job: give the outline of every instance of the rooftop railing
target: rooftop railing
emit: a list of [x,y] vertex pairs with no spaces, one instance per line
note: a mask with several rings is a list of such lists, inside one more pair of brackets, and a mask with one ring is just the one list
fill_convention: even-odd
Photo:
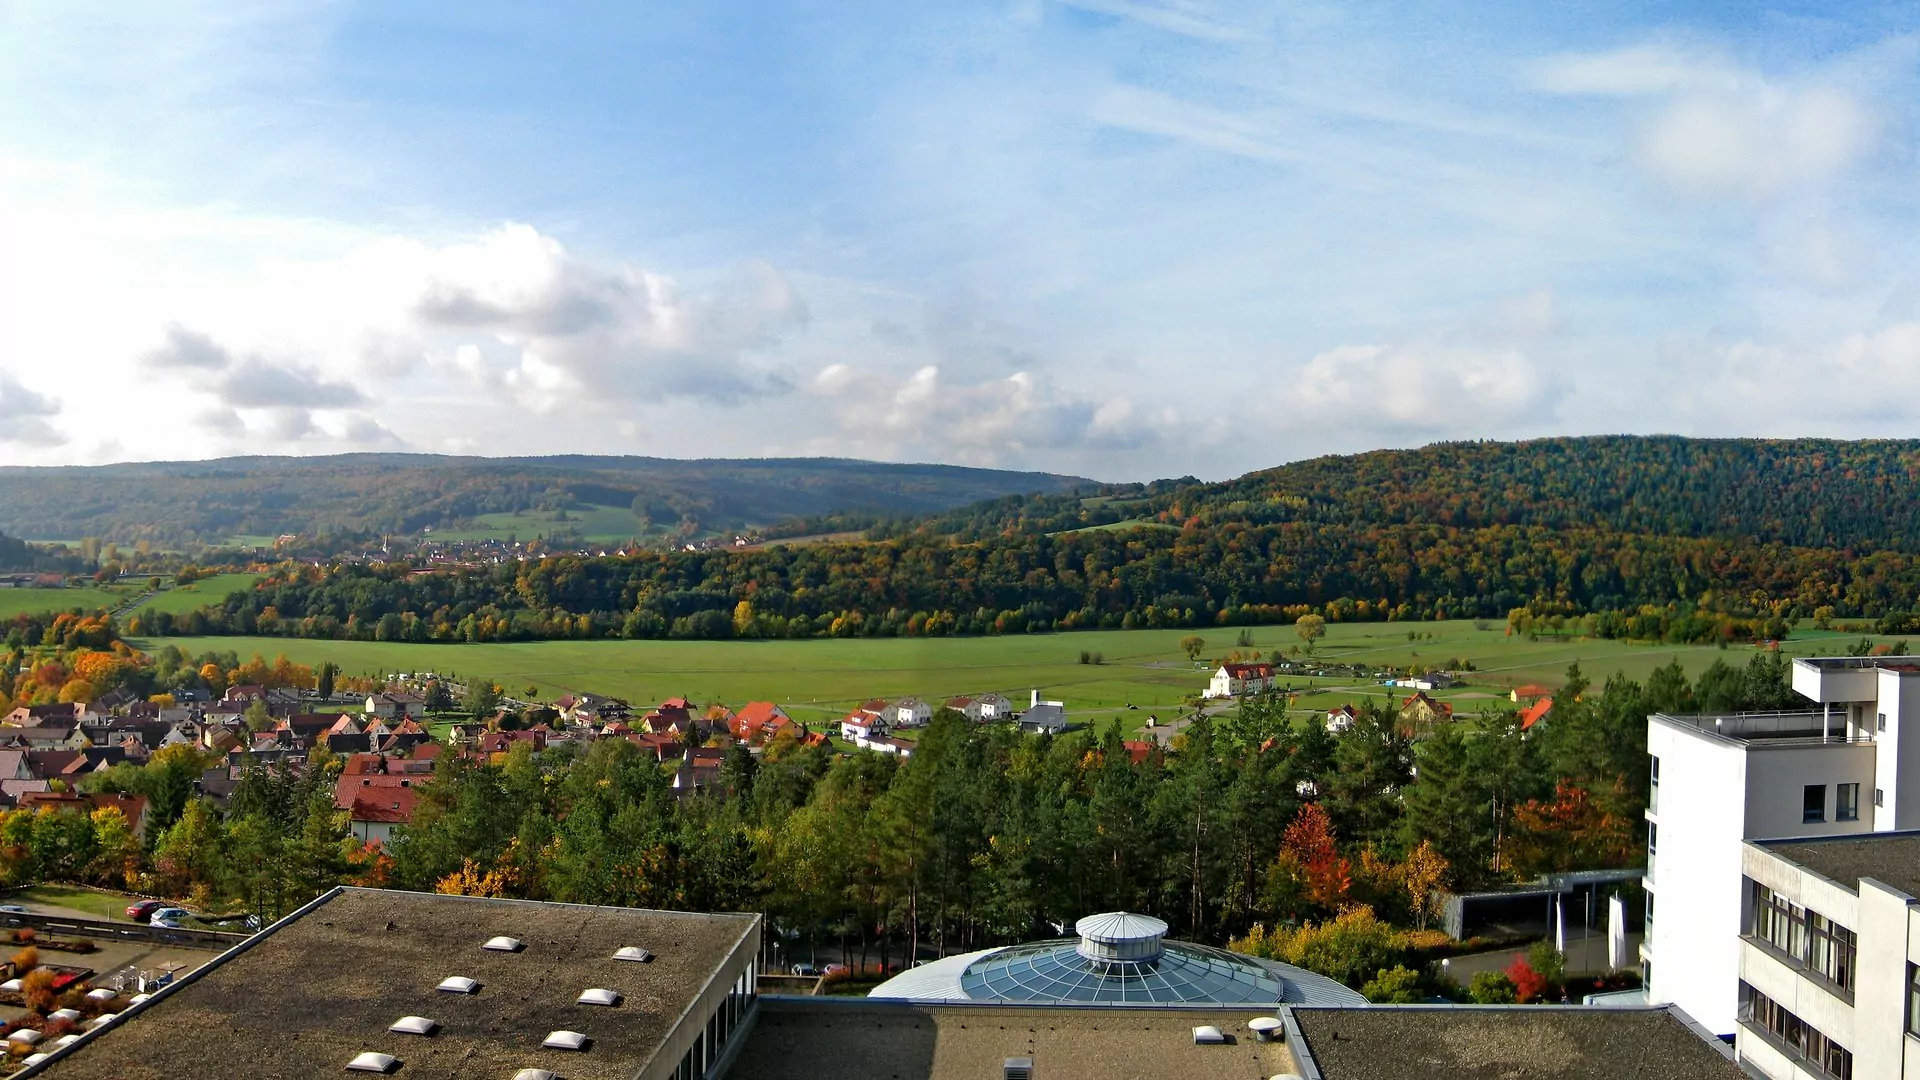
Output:
[[1704,733],[1734,740],[1792,740],[1819,743],[1869,743],[1873,741],[1870,732],[1849,738],[1844,714],[1828,715],[1818,711],[1796,711],[1692,715],[1656,714],[1661,718],[1677,724],[1690,726]]

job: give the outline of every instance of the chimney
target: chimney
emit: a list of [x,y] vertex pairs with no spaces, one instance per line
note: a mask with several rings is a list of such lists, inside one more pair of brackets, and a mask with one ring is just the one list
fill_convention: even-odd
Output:
[[1040,703],[1040,696],[1037,689],[1033,689],[1031,692],[1030,707],[1037,707]]

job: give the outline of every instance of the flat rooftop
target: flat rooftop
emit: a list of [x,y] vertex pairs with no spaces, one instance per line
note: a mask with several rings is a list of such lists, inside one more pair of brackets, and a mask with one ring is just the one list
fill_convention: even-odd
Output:
[[1861,878],[1873,878],[1915,897],[1920,897],[1920,832],[1905,831],[1803,840],[1781,840],[1757,842],[1757,846],[1856,893]]
[[[344,1077],[346,1062],[366,1050],[400,1057],[399,1076],[417,1078],[510,1077],[521,1068],[552,1069],[572,1080],[629,1080],[637,1076],[699,993],[739,950],[758,948],[755,915],[705,915],[343,888],[231,951],[29,1075],[108,1080]],[[586,1053],[544,1050],[542,1039],[557,1028],[580,1031],[594,1040]],[[425,1016],[441,1026],[432,1038],[388,1032],[387,1027],[404,1015]],[[625,995],[618,1009],[576,1004],[578,993],[596,986]],[[438,991],[439,982],[460,975],[482,983],[474,996]],[[526,943],[518,953],[486,951],[481,944],[500,934]],[[625,945],[653,952],[650,964],[611,959]]]
[[1322,1080],[1591,1080],[1750,1080],[1721,1050],[1669,1008],[1390,1006],[1346,1009],[1295,1007],[1293,1014]]
[[[964,1080],[997,1080],[1005,1058],[1032,1057],[1035,1080],[1126,1080],[1143,1077],[1178,1077],[1182,1080],[1258,1080],[1296,1070],[1286,1043],[1256,1041],[1245,1025],[1262,1011],[1244,1007],[920,1005],[900,1001],[761,997],[759,1016],[724,1080]],[[1233,1041],[1223,1045],[1195,1045],[1193,1027],[1214,1024]]]
[[1735,741],[1788,741],[1841,744],[1872,741],[1867,739],[1848,740],[1845,715],[1826,716],[1820,711],[1714,714],[1655,714],[1652,719],[1685,729],[1692,729],[1704,735]]

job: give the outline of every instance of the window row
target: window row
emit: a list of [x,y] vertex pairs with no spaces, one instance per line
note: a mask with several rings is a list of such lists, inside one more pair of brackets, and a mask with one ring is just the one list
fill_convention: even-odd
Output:
[[1760,884],[1754,882],[1752,920],[1749,931],[1753,938],[1765,942],[1827,983],[1851,993],[1855,987],[1857,951],[1857,937],[1854,932],[1813,911],[1803,908]]
[[[1859,820],[1859,783],[1843,783],[1834,785],[1835,797],[1833,820],[1837,822],[1851,822]],[[1827,794],[1828,784],[1804,785],[1803,792],[1803,823],[1821,823],[1828,821]]]
[[1837,1080],[1852,1080],[1853,1055],[1845,1048],[1742,980],[1740,986],[1741,994],[1740,1019],[1752,1028],[1765,1032],[1778,1047],[1814,1071]]

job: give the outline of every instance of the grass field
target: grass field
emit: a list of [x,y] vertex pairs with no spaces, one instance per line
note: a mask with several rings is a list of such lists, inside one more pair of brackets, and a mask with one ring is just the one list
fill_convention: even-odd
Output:
[[261,575],[240,573],[218,574],[185,586],[170,586],[136,610],[144,612],[163,612],[179,614],[220,602],[232,592],[251,589]]
[[0,589],[0,618],[10,618],[15,615],[69,610],[77,607],[90,612],[100,608],[112,609],[138,593],[138,589],[121,588],[113,589],[88,587],[84,588],[40,588]]
[[553,511],[506,512],[480,515],[469,526],[435,529],[429,538],[450,541],[518,540],[522,542],[559,533],[578,536],[590,542],[621,542],[661,531],[644,529],[629,507],[592,504],[578,504],[565,510],[566,521],[555,520],[559,515]]
[[43,883],[17,890],[6,895],[7,902],[22,904],[39,904],[64,908],[85,913],[99,919],[126,922],[125,909],[131,901],[125,896],[74,885]]
[[1169,523],[1136,519],[1127,520],[1063,531],[1050,535],[1069,535],[1074,533],[1098,531],[1128,531],[1138,529],[1169,531],[1178,531],[1177,527]]
[[[287,656],[307,665],[331,660],[351,675],[430,670],[449,675],[491,678],[516,696],[532,685],[543,699],[582,689],[648,703],[672,696],[737,705],[756,699],[776,700],[801,720],[836,717],[864,698],[917,695],[933,702],[958,694],[999,690],[1024,705],[1030,688],[1065,702],[1076,723],[1122,715],[1131,730],[1156,709],[1163,718],[1205,685],[1214,658],[1235,648],[1236,628],[1200,632],[1209,644],[1200,663],[1190,665],[1178,647],[1187,630],[1108,631],[983,638],[704,642],[598,641],[460,645],[420,645],[241,637],[152,639],[140,643],[145,649],[173,643],[194,654],[210,649]],[[1506,691],[1525,682],[1557,685],[1575,659],[1595,684],[1617,671],[1639,678],[1674,659],[1695,674],[1717,659],[1746,664],[1751,647],[1650,646],[1591,640],[1539,640],[1506,636],[1503,623],[1454,622],[1333,624],[1317,651],[1329,661],[1401,666],[1471,660],[1477,668],[1467,685],[1434,695],[1464,713],[1508,707]],[[1366,679],[1300,679],[1288,681],[1302,692],[1300,706],[1322,708],[1346,702],[1409,693]],[[1797,655],[1840,652],[1859,635],[1807,633],[1787,645]],[[1264,652],[1299,644],[1291,625],[1253,628],[1254,648]],[[1079,664],[1082,650],[1105,654],[1102,665]]]

